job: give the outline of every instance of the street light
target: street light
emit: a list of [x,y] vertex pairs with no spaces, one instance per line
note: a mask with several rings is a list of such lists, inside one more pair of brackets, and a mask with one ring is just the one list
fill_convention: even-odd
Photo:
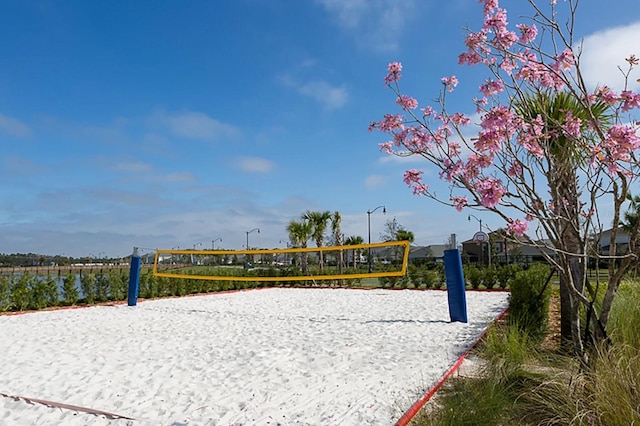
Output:
[[[471,214],[469,214],[468,217],[468,221],[471,221],[472,216],[476,221],[480,222],[479,223],[479,228],[481,233],[482,231],[482,220]],[[490,242],[488,239],[487,243],[488,249],[488,266],[491,266],[491,249]],[[481,251],[481,259],[484,264],[484,243],[480,243]]]
[[222,242],[222,238],[220,237],[218,238],[217,238],[213,240],[212,241],[212,250],[215,250],[215,242],[218,241]]
[[246,233],[246,249],[249,250],[249,234],[250,234],[255,231],[257,231],[257,233],[260,233],[260,229],[259,228],[255,228],[249,231],[245,231]]
[[[386,207],[383,205],[377,207],[372,210],[368,210],[367,212],[368,218],[368,243],[370,246],[371,242],[371,233],[370,218],[372,213],[381,208],[384,210],[382,210],[383,214],[386,214]],[[367,258],[368,264],[368,272],[370,273],[372,272],[371,253],[371,249],[372,248],[368,247],[368,256],[367,254],[368,260]]]
[[[279,240],[279,244],[284,243],[286,243],[286,248],[289,249],[290,247],[290,242],[287,240]],[[284,253],[284,263],[285,265],[288,264],[288,253]],[[277,260],[277,255],[276,257],[276,262]]]

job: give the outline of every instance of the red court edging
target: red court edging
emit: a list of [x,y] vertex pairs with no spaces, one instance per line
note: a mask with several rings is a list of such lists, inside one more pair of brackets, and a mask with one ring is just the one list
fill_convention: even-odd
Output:
[[117,419],[136,420],[135,418],[104,411],[68,404],[39,399],[1,393],[0,396],[12,399],[17,401],[21,400],[28,403],[45,405],[46,407],[59,408],[82,412],[94,415],[103,415],[109,419]]
[[433,387],[428,390],[422,398],[413,404],[395,424],[395,426],[407,426],[408,424],[423,407],[444,384],[451,375],[458,370],[471,351],[486,335],[491,326],[505,315],[508,309],[508,308],[500,313],[496,318],[483,332],[470,348],[462,354]]

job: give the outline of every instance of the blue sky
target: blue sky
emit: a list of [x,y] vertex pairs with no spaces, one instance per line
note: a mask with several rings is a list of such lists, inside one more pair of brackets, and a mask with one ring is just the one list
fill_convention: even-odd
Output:
[[[474,111],[469,99],[477,95],[476,69],[457,66],[457,55],[463,51],[464,27],[480,28],[482,7],[476,1],[384,0],[87,1],[0,1],[0,56],[0,170],[0,253],[28,252],[74,256],[125,256],[136,246],[146,248],[210,248],[213,240],[217,248],[242,249],[249,229],[261,228],[250,235],[250,245],[267,248],[282,247],[287,237],[286,224],[307,210],[340,211],[345,235],[360,235],[367,241],[367,211],[385,204],[388,214],[371,214],[371,241],[377,241],[386,221],[393,219],[415,234],[417,245],[444,244],[452,233],[465,240],[478,229],[478,222],[466,218],[472,213],[494,228],[504,225],[482,212],[460,212],[414,196],[401,180],[404,169],[426,166],[418,159],[400,161],[380,153],[377,145],[386,135],[367,132],[368,123],[396,110],[392,93],[382,85],[387,63],[398,59],[405,66],[403,88],[424,103],[437,97],[441,77],[456,74],[461,81],[451,105],[469,114]],[[581,2],[577,35],[585,38],[585,63],[591,84],[620,82],[618,66],[631,52],[640,57],[640,16],[636,0],[616,0],[603,9],[600,2]],[[525,1],[502,1],[515,25]]]

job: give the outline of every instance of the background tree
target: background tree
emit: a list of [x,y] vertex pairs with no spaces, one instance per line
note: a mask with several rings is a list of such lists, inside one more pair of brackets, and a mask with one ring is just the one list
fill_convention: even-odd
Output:
[[[345,245],[359,245],[364,244],[364,240],[361,236],[357,236],[353,235],[348,237],[345,241]],[[353,267],[357,269],[357,264],[356,259],[360,257],[361,255],[361,249],[355,250],[355,248],[352,252],[353,263]]]
[[[341,217],[340,212],[336,211],[331,215],[330,219],[332,236],[333,236],[334,245],[339,246],[343,246],[343,236],[341,228]],[[343,252],[341,249],[338,253],[338,266],[339,274],[342,274],[344,269],[344,259]]]
[[[291,242],[294,247],[307,248],[307,244],[312,234],[313,228],[310,222],[304,219],[300,221],[292,220],[287,224],[287,231]],[[301,267],[303,275],[308,273],[308,252],[301,252]]]
[[[619,93],[604,85],[591,90],[584,81],[580,63],[581,41],[575,40],[574,27],[578,2],[552,2],[545,11],[531,0],[532,16],[510,30],[506,11],[499,7],[498,0],[483,0],[482,28],[478,31],[467,30],[466,49],[459,57],[459,64],[484,67],[486,79],[479,89],[480,96],[472,100],[479,122],[477,131],[468,129],[472,123],[471,116],[447,110],[446,96],[459,84],[456,76],[442,77],[443,87],[435,107],[425,106],[418,110],[418,100],[402,93],[398,83],[403,68],[400,63],[390,62],[385,82],[395,93],[397,103],[405,112],[401,114],[389,114],[369,127],[392,135],[392,140],[379,145],[383,152],[402,156],[418,155],[427,161],[427,166],[449,185],[449,191],[435,192],[422,180],[423,170],[412,169],[405,172],[404,180],[414,193],[454,207],[460,211],[468,207],[483,209],[504,219],[509,236],[518,244],[526,243],[536,248],[560,274],[562,291],[567,297],[562,316],[564,342],[571,342],[573,350],[586,360],[579,305],[591,310],[594,296],[589,290],[585,265],[588,259],[588,243],[593,235],[603,233],[602,212],[612,212],[611,224],[620,223],[622,206],[639,173],[636,155],[639,146],[638,123],[630,114],[640,107],[640,95],[627,89],[630,74],[639,61],[633,54],[626,59],[628,66],[622,73],[625,88]],[[596,319],[595,335],[602,339],[616,291],[636,254],[630,253],[616,259],[616,235],[619,227],[613,226],[606,292]],[[535,237],[527,237],[530,226]],[[538,35],[539,31],[545,34],[544,42]],[[634,242],[638,235],[629,235]]]
[[[324,244],[324,234],[327,228],[328,222],[331,217],[331,213],[328,211],[319,212],[315,211],[307,211],[302,215],[302,219],[307,221],[311,225],[312,229],[311,236],[316,243],[316,247],[321,248]],[[324,267],[324,260],[323,251],[319,251],[319,269],[322,271]]]

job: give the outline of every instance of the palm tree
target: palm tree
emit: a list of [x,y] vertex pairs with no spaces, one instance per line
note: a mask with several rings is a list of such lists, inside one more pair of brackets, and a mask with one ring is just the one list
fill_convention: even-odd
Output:
[[[307,243],[312,234],[312,226],[310,222],[305,220],[299,221],[291,220],[287,226],[287,232],[289,233],[289,237],[294,246],[294,247],[307,248]],[[302,252],[301,259],[302,274],[308,274],[308,252]]]
[[[341,229],[341,216],[339,212],[335,211],[330,218],[332,235],[336,246],[340,246],[344,243],[342,241],[343,235]],[[338,261],[339,274],[343,274],[344,265],[344,261],[343,252],[344,251],[340,250],[338,256],[339,256]]]
[[624,214],[624,221],[621,221],[620,225],[622,228],[622,230],[628,233],[632,233],[638,225],[638,216],[640,212],[640,195],[633,196],[631,193],[627,193],[626,198],[630,203],[628,210]]
[[[539,117],[545,122],[542,132],[547,138],[539,142],[546,155],[541,159],[531,157],[533,161],[539,161],[548,183],[551,201],[556,207],[552,216],[543,221],[548,235],[557,251],[559,264],[561,311],[561,335],[564,346],[572,343],[576,353],[583,354],[582,340],[580,336],[579,309],[585,276],[585,240],[581,235],[581,191],[579,187],[578,168],[584,165],[591,154],[588,150],[588,141],[595,137],[589,126],[596,121],[601,127],[611,121],[607,113],[608,108],[602,101],[586,106],[578,99],[570,93],[549,91],[525,95],[514,103],[515,112],[529,124]],[[578,137],[567,135],[563,128],[570,114],[581,121]]]
[[[345,245],[359,245],[364,244],[364,239],[360,236],[349,236],[345,241]],[[360,256],[360,249],[356,250],[353,250],[353,267],[356,268],[356,258]]]
[[[331,217],[331,213],[327,211],[320,212],[308,211],[302,215],[302,218],[312,225],[312,230],[311,236],[319,249],[323,246],[324,238],[324,233],[327,227],[327,223]],[[324,266],[323,251],[319,251],[319,268],[321,272]]]

